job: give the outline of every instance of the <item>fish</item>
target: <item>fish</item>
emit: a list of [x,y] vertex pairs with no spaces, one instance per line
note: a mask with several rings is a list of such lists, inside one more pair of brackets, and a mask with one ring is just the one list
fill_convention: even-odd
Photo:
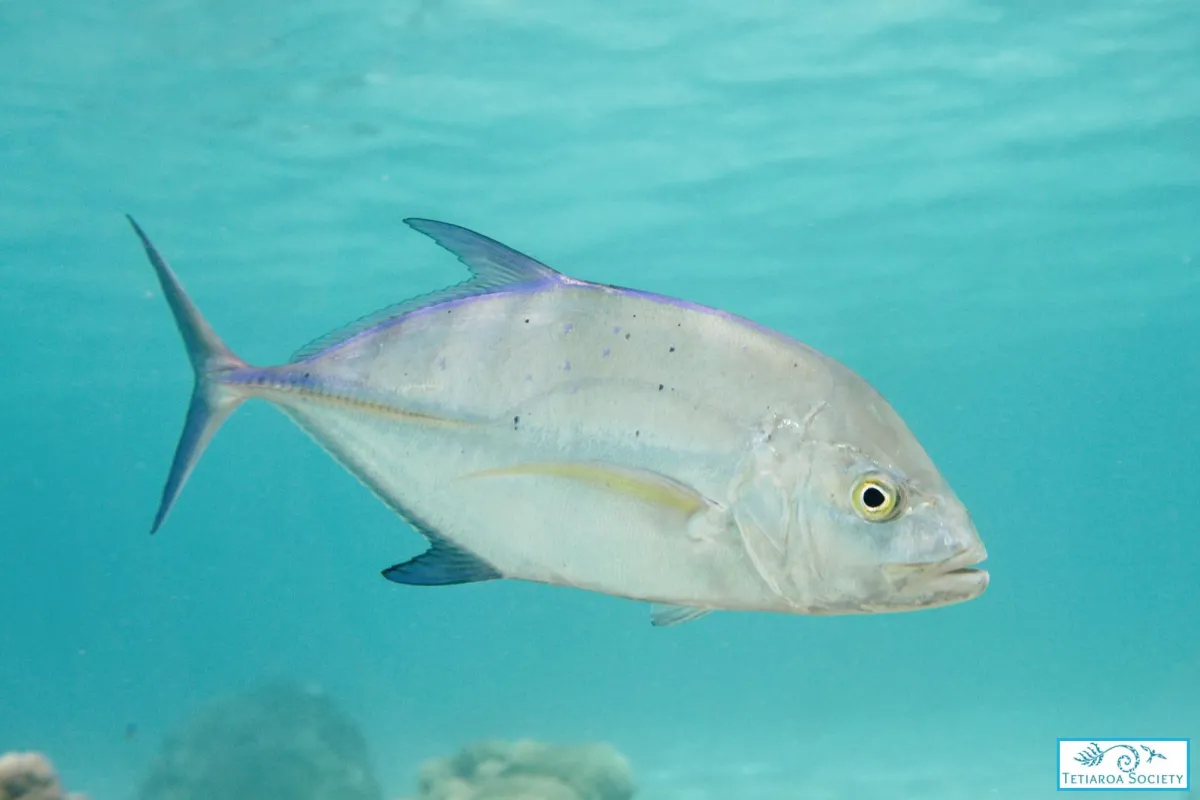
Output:
[[193,368],[194,388],[151,531],[159,530],[212,437],[242,402],[264,400],[283,412],[322,449],[427,541],[426,550],[381,572],[389,581],[410,586],[451,586],[509,579],[571,588],[649,603],[651,624],[668,628],[719,611],[823,615],[887,613],[937,608],[977,598],[987,588],[986,549],[969,513],[900,416],[876,389],[845,364],[783,333],[726,311],[673,297],[574,278],[482,234],[450,223],[414,217],[403,221],[465,264],[471,277],[453,286],[386,307],[301,348],[285,363],[264,367],[243,362],[213,331],[142,227],[127,215],[157,277]]

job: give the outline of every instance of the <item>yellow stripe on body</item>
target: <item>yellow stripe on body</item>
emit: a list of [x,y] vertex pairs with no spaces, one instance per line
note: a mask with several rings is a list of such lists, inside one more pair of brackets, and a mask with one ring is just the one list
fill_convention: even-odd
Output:
[[599,462],[533,462],[509,467],[491,469],[468,474],[466,478],[500,477],[526,475],[564,478],[604,489],[678,511],[686,516],[690,516],[708,507],[709,501],[690,487],[658,473]]

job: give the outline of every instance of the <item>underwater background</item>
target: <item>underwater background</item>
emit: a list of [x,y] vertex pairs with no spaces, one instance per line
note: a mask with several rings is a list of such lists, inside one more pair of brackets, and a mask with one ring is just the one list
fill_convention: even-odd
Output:
[[[4,336],[0,478],[0,750],[44,750],[68,785],[96,800],[132,800],[165,740],[213,701],[280,679],[323,688],[363,732],[384,797],[412,793],[420,763],[484,738],[610,743],[625,754],[646,800],[1048,797],[1055,790],[1056,737],[1186,737],[1200,734],[1200,10],[1195,0],[888,0],[649,3],[546,0],[117,0],[101,3],[0,2],[0,328]],[[722,613],[670,629],[652,629],[646,605],[582,592],[509,582],[430,589],[390,584],[378,571],[423,549],[423,542],[279,413],[251,403],[221,430],[161,533],[147,534],[190,393],[191,372],[155,278],[122,214],[137,216],[220,335],[251,363],[277,363],[310,339],[380,307],[464,279],[462,265],[399,222],[405,215],[445,219],[488,234],[574,277],[669,294],[724,308],[785,332],[850,365],[892,401],[970,510],[989,551],[990,589],[977,601],[914,614],[824,618]]]

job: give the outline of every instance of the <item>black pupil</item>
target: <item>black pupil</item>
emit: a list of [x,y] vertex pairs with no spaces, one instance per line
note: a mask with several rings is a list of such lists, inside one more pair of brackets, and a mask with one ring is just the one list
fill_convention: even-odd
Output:
[[862,501],[866,507],[874,510],[883,506],[886,501],[886,496],[880,489],[874,486],[869,486],[862,491]]

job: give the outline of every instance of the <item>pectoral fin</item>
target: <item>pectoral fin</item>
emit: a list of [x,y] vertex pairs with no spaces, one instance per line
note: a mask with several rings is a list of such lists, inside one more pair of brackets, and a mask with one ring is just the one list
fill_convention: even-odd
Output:
[[656,472],[603,462],[533,462],[472,473],[467,478],[490,478],[512,476],[534,476],[560,478],[586,484],[654,505],[675,510],[687,518],[713,505],[713,503],[692,487]]
[[710,609],[655,603],[651,609],[651,624],[656,627],[666,627],[681,624],[704,616],[710,613]]

